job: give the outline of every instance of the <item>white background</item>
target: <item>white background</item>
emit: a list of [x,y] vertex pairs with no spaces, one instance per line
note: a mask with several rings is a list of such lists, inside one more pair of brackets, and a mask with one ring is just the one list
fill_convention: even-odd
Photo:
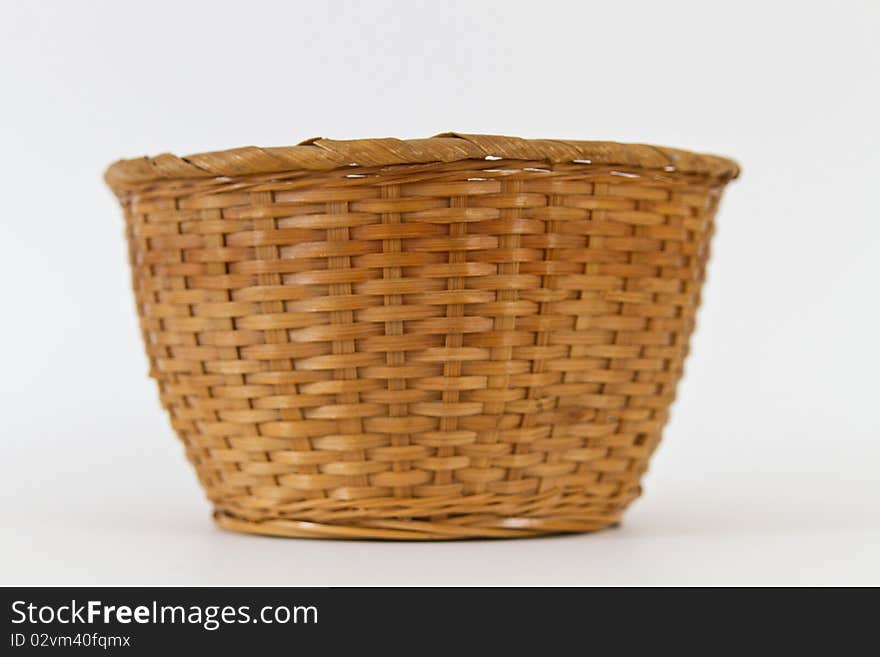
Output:
[[[63,2],[4,1],[0,10],[0,292],[0,438],[2,517],[0,584],[880,584],[880,377],[878,292],[880,235],[880,82],[880,2],[861,2],[452,2]],[[705,299],[679,399],[640,499],[619,529],[588,535],[509,541],[426,544],[268,539],[224,532],[211,525],[208,506],[159,405],[137,331],[119,209],[100,179],[105,166],[119,157],[173,151],[181,154],[251,144],[285,146],[309,137],[422,137],[448,130],[537,137],[638,141],[721,153],[738,158],[745,170],[722,204]]]

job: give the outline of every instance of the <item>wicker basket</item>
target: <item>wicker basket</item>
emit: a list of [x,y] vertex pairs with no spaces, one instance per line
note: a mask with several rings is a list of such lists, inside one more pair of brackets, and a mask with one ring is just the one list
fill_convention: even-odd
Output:
[[313,140],[287,148],[245,148],[180,158],[170,155],[117,162],[105,175],[125,211],[135,294],[146,348],[162,400],[223,528],[263,534],[331,538],[438,539],[517,536],[594,530],[615,524],[640,490],[639,481],[662,433],[693,327],[717,204],[725,184],[739,173],[732,160],[653,146],[448,134],[428,139]]

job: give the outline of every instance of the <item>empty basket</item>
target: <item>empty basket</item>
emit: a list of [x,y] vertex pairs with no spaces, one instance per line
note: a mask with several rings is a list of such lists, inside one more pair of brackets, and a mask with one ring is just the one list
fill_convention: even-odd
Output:
[[640,491],[639,482],[666,422],[694,323],[718,198],[739,169],[729,159],[643,145],[448,134],[426,139],[312,140],[294,147],[236,149],[181,158],[170,155],[116,162],[105,177],[124,208],[136,299],[146,349],[163,404],[223,528],[283,536],[410,539],[505,537],[594,530],[614,524]]

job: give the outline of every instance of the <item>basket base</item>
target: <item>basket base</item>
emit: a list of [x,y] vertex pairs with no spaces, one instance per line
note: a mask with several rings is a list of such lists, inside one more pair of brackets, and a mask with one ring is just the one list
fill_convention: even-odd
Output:
[[216,524],[225,530],[279,537],[331,539],[407,540],[453,540],[489,538],[520,538],[554,534],[591,532],[619,525],[619,517],[563,518],[488,518],[484,516],[461,516],[444,521],[387,519],[361,520],[355,524],[332,524],[284,519],[250,520],[234,516],[226,512],[215,511],[213,517]]

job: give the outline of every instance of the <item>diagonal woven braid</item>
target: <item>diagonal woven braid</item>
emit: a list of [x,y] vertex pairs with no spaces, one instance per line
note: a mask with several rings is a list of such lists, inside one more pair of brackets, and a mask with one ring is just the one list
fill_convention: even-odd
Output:
[[223,528],[272,535],[336,538],[435,539],[520,536],[593,530],[616,524],[635,496],[673,401],[699,302],[715,212],[724,186],[739,170],[731,160],[652,146],[447,134],[423,140],[310,141],[290,148],[246,148],[181,158],[167,155],[115,163],[105,175],[125,210],[133,283],[146,349],[164,406]]
[[120,190],[129,185],[170,179],[228,177],[294,171],[320,171],[356,164],[363,167],[494,158],[545,162],[553,164],[583,161],[598,165],[631,166],[646,169],[660,169],[671,167],[680,172],[702,174],[725,180],[735,178],[739,171],[737,163],[725,158],[654,146],[595,141],[529,140],[514,137],[444,133],[428,139],[404,140],[390,138],[339,141],[317,138],[307,140],[296,146],[264,148],[248,147],[181,157],[169,154],[117,162],[108,169],[105,179],[112,188]]

